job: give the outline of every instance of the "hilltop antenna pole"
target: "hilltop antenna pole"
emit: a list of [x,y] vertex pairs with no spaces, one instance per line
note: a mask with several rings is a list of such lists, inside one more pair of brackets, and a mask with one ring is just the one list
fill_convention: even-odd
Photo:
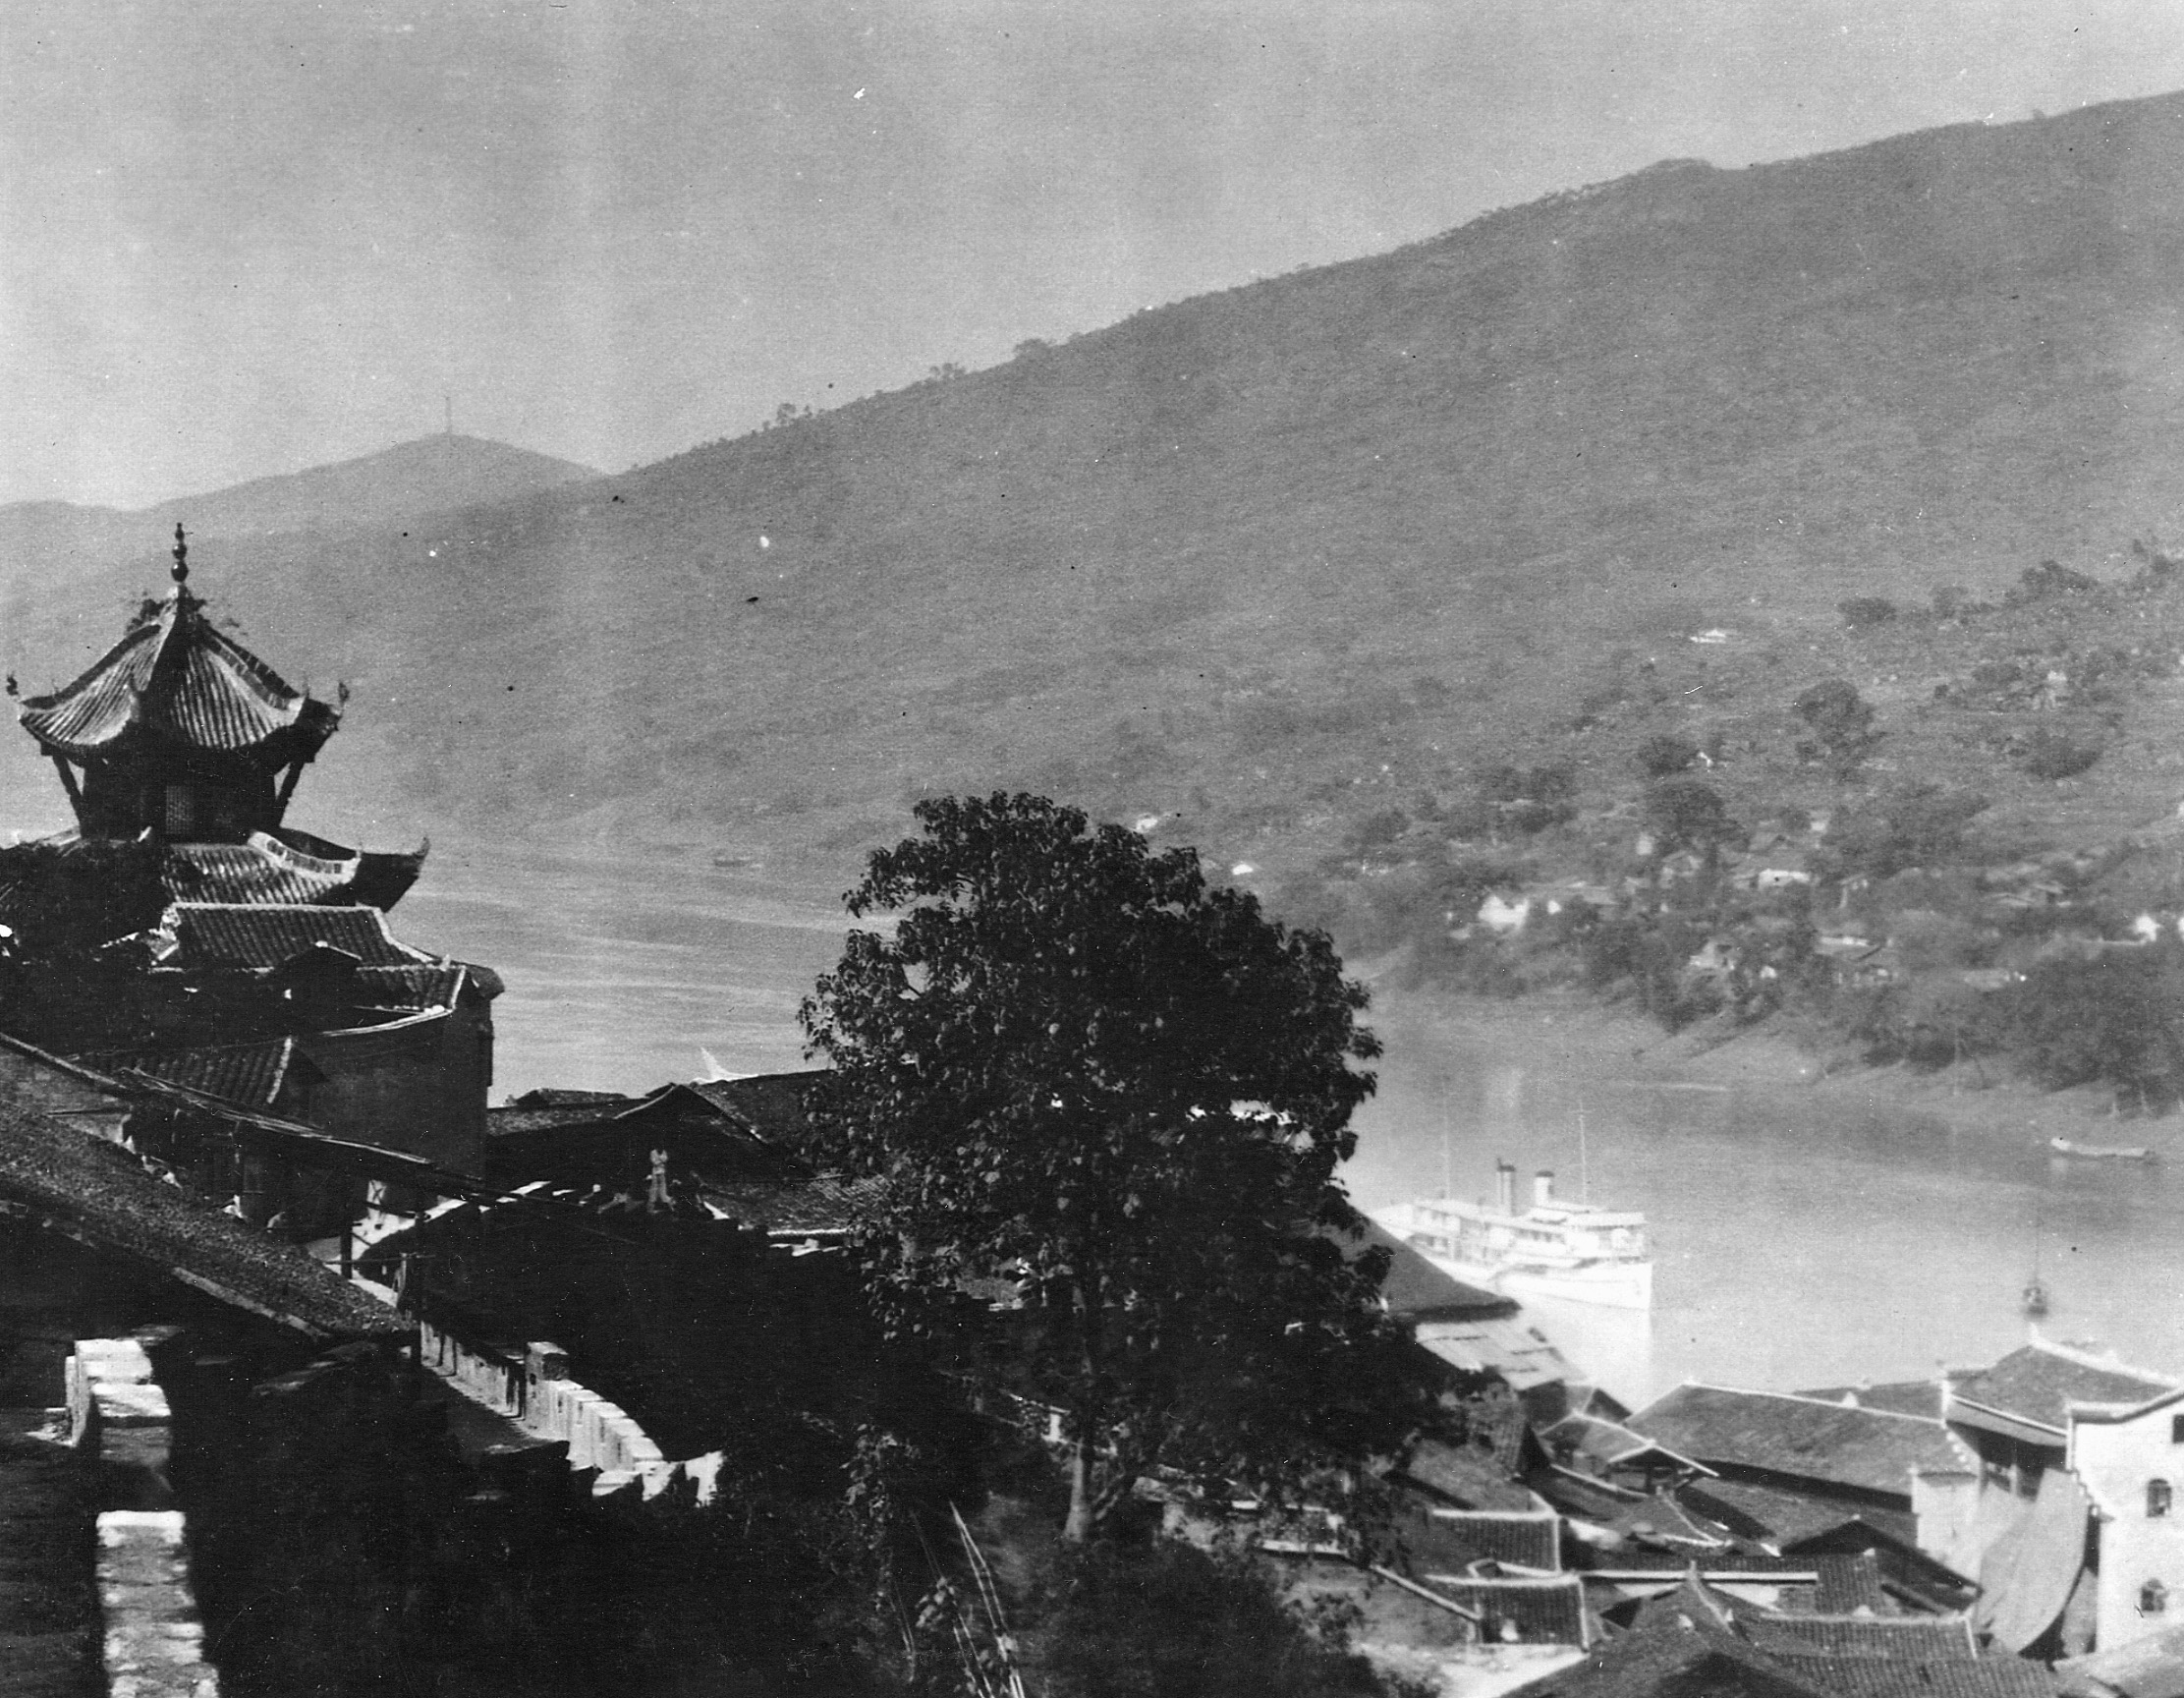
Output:
[[1589,1162],[1585,1108],[1581,1094],[1578,1100],[1578,1128],[1581,1185],[1581,1202],[1589,1204]]
[[1445,1202],[1453,1198],[1452,1179],[1451,1135],[1447,1081],[1445,1074],[1440,1082],[1442,1198]]

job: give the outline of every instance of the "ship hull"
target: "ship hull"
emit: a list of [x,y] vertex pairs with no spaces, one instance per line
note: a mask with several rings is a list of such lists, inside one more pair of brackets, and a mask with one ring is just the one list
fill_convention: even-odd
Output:
[[1519,1300],[1534,1296],[1633,1311],[1650,1311],[1652,1304],[1653,1263],[1649,1259],[1607,1259],[1544,1265],[1519,1259],[1490,1264],[1453,1257],[1423,1242],[1410,1207],[1399,1206],[1377,1213],[1376,1220],[1436,1268],[1455,1278]]

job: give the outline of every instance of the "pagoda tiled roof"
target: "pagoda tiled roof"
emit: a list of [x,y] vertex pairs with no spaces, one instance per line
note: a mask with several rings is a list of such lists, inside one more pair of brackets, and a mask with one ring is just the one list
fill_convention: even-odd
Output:
[[422,853],[359,852],[311,839],[312,849],[288,839],[297,833],[252,832],[244,843],[172,843],[166,846],[162,876],[170,900],[252,905],[358,904],[390,909],[419,877]]
[[47,752],[82,760],[104,759],[139,743],[175,744],[199,751],[256,755],[269,766],[310,757],[339,724],[337,709],[290,687],[274,670],[205,617],[200,599],[181,588],[146,608],[118,643],[77,679],[57,692],[25,700],[18,710],[23,726]]
[[184,968],[212,967],[269,970],[322,945],[351,955],[366,968],[395,968],[435,964],[436,959],[394,938],[382,910],[359,905],[338,907],[307,904],[224,904],[178,902],[169,907],[163,927],[176,938],[177,950],[162,964]]
[[95,1052],[74,1058],[80,1063],[116,1077],[132,1070],[237,1104],[261,1109],[276,1103],[295,1059],[295,1039],[279,1038],[259,1042],[179,1048],[143,1048]]
[[358,1002],[383,1008],[425,1009],[454,1006],[466,980],[475,981],[488,997],[499,994],[499,977],[486,970],[448,960],[424,964],[361,968],[355,982]]

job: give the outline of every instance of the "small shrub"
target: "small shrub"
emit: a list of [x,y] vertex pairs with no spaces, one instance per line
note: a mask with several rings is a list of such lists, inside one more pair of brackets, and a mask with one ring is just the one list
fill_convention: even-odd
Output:
[[1838,610],[1851,630],[1864,629],[1894,620],[1899,612],[1896,605],[1886,598],[1875,596],[1849,597],[1838,604]]
[[2047,780],[2063,779],[2085,771],[2100,760],[2102,750],[2098,743],[2080,742],[2067,734],[2041,727],[2031,738],[2024,757],[2024,768],[2033,776]]
[[2005,594],[2005,605],[2020,606],[2061,595],[2086,594],[2100,589],[2099,580],[2064,567],[2050,558],[2022,573],[2019,582]]
[[1635,763],[1642,777],[1651,780],[1668,777],[1685,770],[1699,757],[1699,748],[1691,739],[1675,733],[1660,733],[1650,737],[1641,745],[1635,756]]

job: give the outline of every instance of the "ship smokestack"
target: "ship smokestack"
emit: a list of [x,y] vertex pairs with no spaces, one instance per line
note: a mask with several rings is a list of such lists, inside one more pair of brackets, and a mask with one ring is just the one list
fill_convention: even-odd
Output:
[[1515,1212],[1516,1184],[1517,1169],[1514,1164],[1506,1161],[1497,1161],[1496,1172],[1496,1207],[1501,1214],[1512,1216]]
[[1553,1177],[1551,1170],[1541,1170],[1536,1173],[1534,1181],[1534,1203],[1536,1207],[1551,1206],[1554,1200],[1552,1195]]

